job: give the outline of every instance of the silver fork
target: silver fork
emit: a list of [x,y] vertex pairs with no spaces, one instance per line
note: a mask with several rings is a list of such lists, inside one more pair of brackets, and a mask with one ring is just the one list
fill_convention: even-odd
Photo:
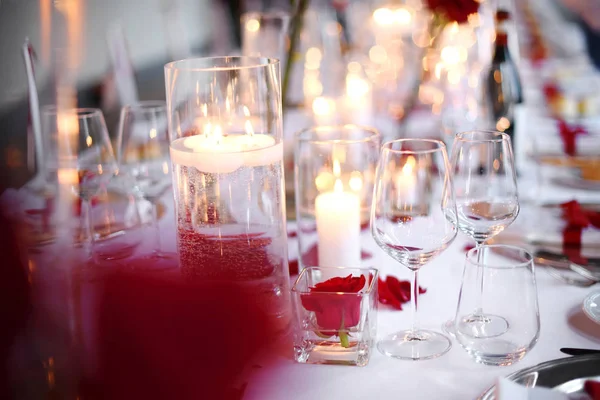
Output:
[[582,277],[580,278],[576,278],[570,277],[560,272],[555,268],[549,265],[540,264],[543,265],[548,273],[555,278],[564,282],[568,284],[580,287],[589,287],[599,282],[598,280],[588,278],[578,272],[575,272]]

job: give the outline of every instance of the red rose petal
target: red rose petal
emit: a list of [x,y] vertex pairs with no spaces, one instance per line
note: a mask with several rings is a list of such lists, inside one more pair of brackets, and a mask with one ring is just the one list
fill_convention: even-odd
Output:
[[288,262],[289,268],[289,274],[292,275],[297,275],[299,272],[299,260],[296,259]]
[[318,333],[331,336],[337,332],[340,328],[349,328],[357,325],[360,320],[360,304],[362,299],[360,295],[353,295],[353,293],[358,293],[364,286],[366,282],[365,276],[354,277],[351,275],[344,277],[335,277],[323,282],[321,282],[310,288],[310,293],[301,296],[301,301],[304,308],[315,313],[317,323],[320,330]]
[[[397,309],[401,310],[402,308],[401,304],[410,301],[411,297],[410,281],[400,280],[392,276],[387,276],[385,282],[380,278],[378,282],[379,284],[379,299],[380,303],[389,305]],[[419,286],[419,294],[426,293],[426,289]]]
[[594,381],[589,381],[589,380],[584,383],[584,389],[587,394],[590,395],[593,400],[600,400],[600,382]]
[[399,310],[402,310],[402,303],[392,294],[387,285],[380,277],[378,280],[378,299],[381,304],[386,304],[391,306]]
[[466,253],[467,252],[473,249],[474,247],[475,249],[475,246],[470,244],[468,244],[463,247],[463,249]]

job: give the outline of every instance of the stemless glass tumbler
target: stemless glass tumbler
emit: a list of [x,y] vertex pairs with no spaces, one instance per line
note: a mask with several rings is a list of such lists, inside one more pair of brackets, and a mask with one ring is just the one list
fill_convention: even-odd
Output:
[[384,144],[378,167],[371,216],[371,231],[376,242],[388,255],[413,272],[411,284],[411,299],[413,311],[413,322],[411,328],[391,335],[379,341],[378,348],[384,354],[395,358],[415,360],[434,358],[447,352],[451,346],[449,339],[442,334],[432,331],[419,329],[417,323],[418,289],[418,270],[447,248],[457,235],[456,208],[448,159],[445,146],[441,141],[420,139],[401,139]]
[[249,57],[216,57],[184,60],[166,64],[165,69],[168,118],[177,232],[177,247],[181,270],[186,278],[206,282],[234,282],[256,295],[256,300],[271,315],[287,326],[290,321],[288,264],[283,172],[282,116],[279,65],[278,60]]
[[[460,344],[477,362],[489,365],[509,365],[521,359],[531,350],[538,340],[540,329],[540,321],[534,265],[531,254],[518,247],[503,245],[484,245],[471,250],[467,254],[455,320],[456,339]],[[480,330],[472,327],[468,322],[472,315],[473,309],[481,306],[488,315],[495,316],[507,322],[507,328],[495,335],[482,336]],[[480,280],[482,276],[486,283],[485,291],[481,293]]]
[[296,134],[295,141],[295,184],[296,214],[298,229],[300,270],[308,266],[337,267],[350,267],[355,268],[361,266],[361,246],[360,239],[362,228],[368,226],[375,174],[381,143],[380,135],[374,130],[353,125],[319,127],[307,129]]

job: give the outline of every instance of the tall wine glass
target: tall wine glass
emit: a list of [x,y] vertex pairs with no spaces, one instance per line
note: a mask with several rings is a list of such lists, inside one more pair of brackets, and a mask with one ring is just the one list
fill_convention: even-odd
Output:
[[158,204],[162,196],[172,188],[171,171],[169,156],[169,142],[167,128],[166,103],[162,101],[147,101],[122,107],[118,133],[118,159],[121,170],[128,176],[134,178],[136,191],[151,204],[151,222],[153,233],[153,251],[149,258],[151,262],[147,266],[153,269],[161,269],[175,266],[176,254],[161,251],[161,234],[158,221]]
[[395,358],[416,360],[435,358],[447,352],[451,346],[449,339],[442,334],[432,331],[419,329],[417,318],[418,292],[418,270],[448,247],[457,235],[456,208],[448,159],[445,146],[442,141],[421,139],[400,139],[384,144],[377,171],[371,215],[371,231],[376,242],[388,255],[413,272],[411,283],[411,300],[413,311],[412,328],[392,334],[379,342],[378,347],[383,354]]
[[[458,227],[461,231],[474,239],[477,247],[481,246],[484,242],[501,232],[515,220],[519,212],[519,204],[513,152],[510,138],[507,134],[493,131],[471,131],[456,134],[453,145],[451,158],[454,186],[456,194],[457,215],[447,214],[450,219],[458,221]],[[480,307],[473,311],[472,315],[464,320],[460,328],[468,330],[477,337],[487,337],[502,334],[507,328],[507,322],[501,317],[486,315]],[[449,321],[443,326],[447,333],[455,334],[455,321]],[[481,293],[484,289],[483,274],[481,276]],[[480,257],[484,252],[478,252]]]
[[98,195],[100,191],[105,189],[111,178],[118,172],[118,168],[102,112],[98,109],[86,108],[64,110],[59,113],[55,107],[46,107],[43,111],[45,138],[47,143],[46,166],[46,172],[50,175],[58,177],[59,181],[70,184],[74,195],[78,196],[81,202],[81,219],[84,244],[88,258],[94,263],[94,249],[95,235],[92,229],[92,221],[91,204],[94,197]]

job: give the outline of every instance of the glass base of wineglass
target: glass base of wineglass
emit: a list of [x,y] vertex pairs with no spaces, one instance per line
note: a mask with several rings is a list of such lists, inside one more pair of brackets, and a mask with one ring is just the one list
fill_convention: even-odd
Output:
[[503,317],[496,315],[480,313],[473,313],[462,318],[457,327],[460,333],[475,338],[491,338],[499,336],[505,333],[509,327],[508,321]]
[[155,252],[145,256],[140,257],[136,257],[132,262],[132,266],[134,270],[139,271],[161,271],[173,269],[178,268],[179,264],[179,260],[176,253],[164,252]]
[[450,336],[454,338],[456,334],[455,329],[455,324],[453,319],[449,319],[451,320],[447,320],[442,326],[442,328],[443,332]]
[[411,360],[424,360],[436,358],[444,354],[450,350],[451,346],[450,340],[443,334],[427,330],[419,330],[417,331],[407,330],[392,334],[379,341],[377,346],[380,352],[387,356],[400,359]]

